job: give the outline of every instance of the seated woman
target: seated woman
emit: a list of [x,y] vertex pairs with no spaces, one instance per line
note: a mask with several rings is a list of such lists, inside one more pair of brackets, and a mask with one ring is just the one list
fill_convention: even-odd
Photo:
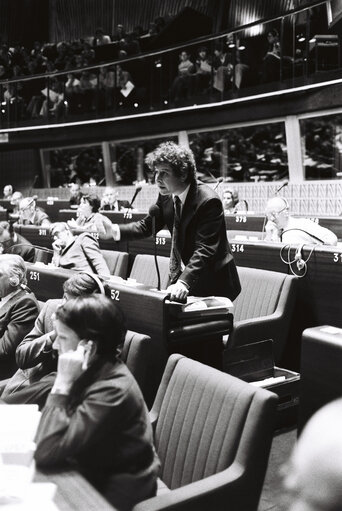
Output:
[[59,352],[57,376],[43,411],[37,433],[35,459],[38,467],[52,467],[75,466],[119,511],[128,511],[138,502],[155,495],[159,463],[153,445],[152,430],[147,411],[140,389],[126,366],[119,360],[118,350],[124,339],[126,330],[123,314],[113,301],[104,296],[81,297],[68,301],[56,311],[55,327],[57,336],[53,346]]
[[97,232],[103,235],[111,231],[112,223],[107,217],[98,212],[101,205],[101,201],[97,195],[84,195],[81,199],[80,204],[77,210],[77,220],[73,219],[68,221],[69,227],[79,230]]

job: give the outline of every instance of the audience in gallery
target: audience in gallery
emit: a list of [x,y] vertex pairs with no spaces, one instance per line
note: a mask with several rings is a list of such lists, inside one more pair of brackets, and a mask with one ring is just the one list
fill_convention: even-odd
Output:
[[280,73],[281,57],[281,48],[279,38],[279,34],[276,29],[272,29],[268,31],[267,36],[268,46],[267,51],[263,58],[262,62],[261,73],[261,81],[264,83],[271,82],[279,80]]
[[0,305],[0,378],[4,379],[13,375],[17,367],[15,360],[15,352],[17,347],[27,333],[31,330],[38,315],[39,307],[35,297],[26,286],[26,268],[24,260],[18,255],[14,254],[2,254],[0,257],[0,296],[1,300]]
[[170,97],[173,102],[177,102],[181,99],[187,96],[190,90],[191,76],[194,72],[195,68],[194,64],[190,61],[190,55],[187,51],[183,50],[179,55],[178,73],[173,82],[171,86],[170,93]]
[[54,252],[52,262],[55,266],[67,269],[90,272],[103,276],[110,277],[110,272],[108,267],[100,250],[98,242],[94,237],[92,233],[84,232],[76,236],[72,232],[67,223],[61,222],[57,222],[52,225],[50,231],[53,241],[52,245]]
[[19,217],[17,223],[20,225],[33,225],[45,227],[50,226],[51,222],[48,216],[45,211],[41,208],[36,206],[36,197],[26,197],[21,200],[19,204]]
[[328,229],[323,227],[309,219],[305,218],[296,218],[290,215],[288,201],[282,197],[272,197],[267,203],[265,213],[267,220],[265,228],[266,235],[265,238],[266,241],[280,241],[289,244],[300,243],[333,245],[334,247],[337,243],[337,238],[335,234]]
[[248,203],[244,200],[239,200],[238,190],[228,188],[223,191],[223,199],[222,199],[224,211],[225,214],[240,214],[238,213],[245,214],[248,210]]
[[284,467],[284,484],[288,511],[340,511],[342,499],[342,442],[341,438],[342,418],[342,399],[338,399],[326,405],[313,415],[305,427],[298,440],[289,462]]
[[117,191],[114,187],[106,187],[101,200],[101,210],[108,211],[120,211],[129,208],[130,204],[128,200],[122,200],[118,199],[119,195]]
[[10,222],[4,221],[0,221],[0,253],[5,254],[16,254],[22,257],[25,261],[30,262],[34,262],[35,258],[35,250],[32,244],[25,238],[19,234],[14,231],[13,226]]
[[100,237],[111,231],[111,221],[99,212],[101,201],[97,195],[83,195],[77,210],[77,219],[72,219],[68,221],[68,224],[71,228],[86,231],[90,231],[99,233]]
[[6,200],[11,200],[14,192],[13,186],[10,184],[8,184],[4,186],[3,191],[3,198]]
[[47,396],[51,389],[56,375],[58,353],[52,347],[56,334],[54,328],[53,319],[57,308],[66,301],[81,296],[104,292],[108,297],[111,293],[105,283],[95,276],[84,272],[80,272],[75,274],[63,283],[63,299],[51,299],[45,302],[37,318],[33,328],[23,339],[16,350],[16,362],[19,369],[10,379],[0,383],[2,390],[1,399],[6,402],[19,404],[30,403],[38,404],[40,408],[44,406]]
[[80,184],[76,183],[70,183],[69,187],[70,193],[69,204],[71,207],[75,207],[80,205],[81,199],[83,195],[81,191],[81,187]]
[[120,361],[119,350],[124,340],[126,332],[125,320],[121,311],[113,301],[102,295],[96,296],[92,295],[69,300],[57,309],[55,322],[56,338],[52,346],[59,352],[56,378],[43,410],[36,437],[35,461],[39,468],[76,467],[115,508],[121,511],[129,511],[138,502],[155,495],[160,464],[153,445],[153,432],[145,403],[137,383],[125,365]]

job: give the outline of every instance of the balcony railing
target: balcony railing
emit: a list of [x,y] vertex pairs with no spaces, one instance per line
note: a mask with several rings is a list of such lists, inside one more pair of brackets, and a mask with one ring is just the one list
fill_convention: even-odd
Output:
[[176,46],[123,59],[109,61],[111,53],[111,46],[97,47],[97,61],[108,60],[91,67],[72,69],[33,76],[0,81],[0,129],[5,130],[22,126],[75,122],[83,120],[107,118],[140,113],[161,111],[211,103],[235,101],[251,96],[331,81],[342,80],[339,36],[329,26],[327,12],[327,2],[311,2],[310,7],[293,10],[285,16],[253,22],[213,36],[201,38]]

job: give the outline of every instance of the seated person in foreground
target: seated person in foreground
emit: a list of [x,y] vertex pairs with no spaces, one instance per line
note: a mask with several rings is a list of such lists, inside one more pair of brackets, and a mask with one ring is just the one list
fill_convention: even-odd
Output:
[[75,236],[70,229],[67,223],[61,222],[57,222],[51,226],[50,233],[53,239],[52,245],[54,252],[52,263],[56,266],[67,269],[72,269],[78,271],[86,271],[105,276],[110,276],[110,272],[108,267],[100,250],[98,242],[91,233],[85,232]]
[[222,200],[225,214],[233,214],[240,213],[245,214],[248,210],[248,206],[245,200],[240,201],[237,190],[229,189],[229,188],[224,190],[223,194],[223,198]]
[[34,197],[26,197],[20,201],[19,206],[19,215],[18,224],[25,225],[33,225],[45,227],[50,225],[51,221],[46,213],[43,209],[36,206],[36,201]]
[[125,365],[119,360],[118,349],[124,341],[126,330],[123,314],[113,301],[103,295],[76,298],[67,302],[56,311],[56,339],[53,346],[59,353],[56,379],[43,410],[36,437],[35,461],[38,467],[44,468],[75,467],[89,480],[92,485],[120,511],[128,511],[138,502],[156,494],[159,462],[154,450],[152,428],[144,400],[137,383]]
[[305,218],[295,218],[289,215],[289,206],[287,200],[281,197],[272,197],[267,203],[265,213],[267,220],[265,228],[266,234],[265,241],[280,241],[289,244],[299,243],[333,245],[337,245],[337,238],[335,234],[329,230],[310,220]]
[[78,206],[79,206],[80,202],[81,202],[82,194],[80,187],[81,186],[77,183],[71,183],[70,186],[70,193],[69,204],[71,207]]
[[1,300],[0,305],[0,378],[3,379],[13,375],[17,368],[15,360],[15,352],[18,345],[32,328],[40,310],[34,294],[30,292],[26,286],[26,267],[23,259],[18,255],[4,254],[0,256],[0,296]]
[[[17,348],[15,356],[18,370],[7,382],[2,392],[1,399],[8,403],[34,403],[43,406],[54,382],[57,366],[57,352],[51,348],[56,336],[53,320],[57,308],[68,300],[96,293],[110,293],[105,284],[98,284],[99,279],[86,273],[76,273],[63,283],[63,299],[49,299],[44,305],[36,320],[33,328],[22,341]],[[44,378],[49,374],[50,378]]]
[[342,475],[342,440],[341,436],[342,420],[342,400],[338,399],[326,405],[313,415],[305,427],[298,441],[291,458],[284,471],[285,478],[284,482],[288,495],[288,511],[341,511],[342,489],[341,485]]
[[101,210],[110,211],[120,211],[126,209],[130,207],[129,201],[125,200],[118,200],[118,193],[114,187],[107,187],[105,190],[101,200]]
[[84,195],[77,210],[77,219],[72,219],[68,221],[68,224],[71,228],[86,231],[96,232],[102,235],[111,230],[112,224],[110,220],[99,212],[101,201],[96,195]]
[[5,254],[16,254],[21,256],[25,261],[30,262],[34,262],[35,256],[35,250],[32,244],[25,238],[11,229],[10,224],[6,221],[0,221],[0,253]]

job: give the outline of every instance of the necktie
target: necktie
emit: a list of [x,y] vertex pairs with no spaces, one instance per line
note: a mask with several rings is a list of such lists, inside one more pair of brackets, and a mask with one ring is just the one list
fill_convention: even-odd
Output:
[[178,196],[174,196],[174,221],[172,235],[171,251],[170,255],[169,270],[169,283],[172,284],[176,282],[178,278],[181,273],[181,257],[177,243],[178,243],[179,230],[181,214],[181,202]]

